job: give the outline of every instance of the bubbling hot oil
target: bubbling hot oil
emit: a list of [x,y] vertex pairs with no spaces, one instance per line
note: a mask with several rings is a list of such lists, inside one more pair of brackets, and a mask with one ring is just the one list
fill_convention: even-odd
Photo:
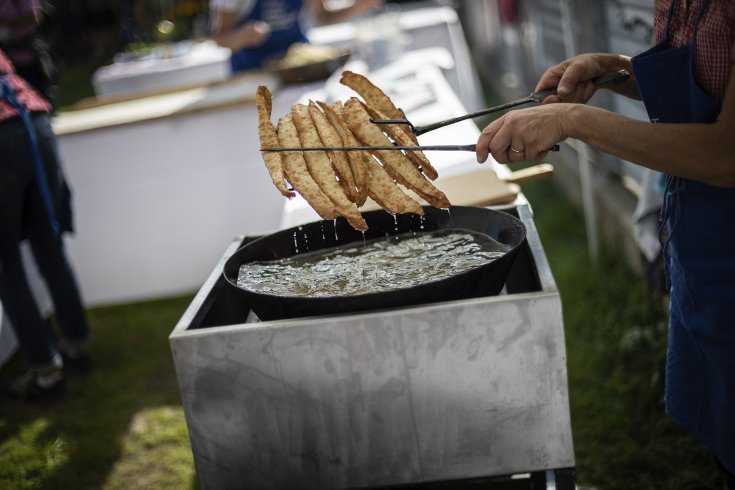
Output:
[[439,232],[413,234],[409,233],[375,240],[362,244],[301,254],[276,261],[253,262],[242,265],[239,271],[237,286],[254,292],[282,296],[312,297],[349,296],[387,291],[409,287],[454,276],[493,261],[507,252],[510,247],[494,240],[486,235],[464,230],[446,230]]

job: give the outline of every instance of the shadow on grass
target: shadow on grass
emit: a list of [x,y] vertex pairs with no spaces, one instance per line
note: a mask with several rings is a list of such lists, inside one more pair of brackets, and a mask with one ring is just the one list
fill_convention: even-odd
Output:
[[[192,298],[182,298],[94,309],[88,311],[93,336],[92,355],[95,368],[87,375],[66,374],[67,398],[58,404],[30,405],[3,400],[0,412],[0,488],[90,489],[107,488],[196,488],[192,457],[167,337]],[[18,354],[2,373],[6,377],[24,371],[24,363]]]

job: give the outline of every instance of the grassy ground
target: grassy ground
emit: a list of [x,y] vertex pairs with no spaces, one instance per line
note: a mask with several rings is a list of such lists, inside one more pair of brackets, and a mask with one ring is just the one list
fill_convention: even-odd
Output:
[[87,98],[94,97],[94,91],[91,80],[94,72],[100,65],[93,63],[86,63],[67,66],[62,70],[56,97],[57,110],[61,112],[69,110],[74,103]]
[[[193,461],[168,345],[167,337],[191,298],[187,297],[168,300],[89,310],[89,317],[94,337],[94,370],[86,376],[67,375],[68,398],[61,403],[49,406],[29,406],[4,400],[0,402],[0,488],[16,489],[37,488],[60,489],[185,489],[194,487]],[[2,373],[5,377],[20,372],[23,368],[21,360],[16,358]]]

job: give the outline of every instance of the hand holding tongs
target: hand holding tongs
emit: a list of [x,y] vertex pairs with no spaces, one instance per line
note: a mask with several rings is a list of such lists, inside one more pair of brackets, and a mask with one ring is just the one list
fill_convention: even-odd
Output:
[[[527,97],[472,113],[438,122],[425,126],[415,127],[411,122],[406,119],[386,119],[382,120],[370,119],[375,124],[403,124],[409,126],[413,133],[418,136],[425,133],[454,123],[525,104],[533,102],[542,103],[548,96],[557,95],[557,89],[554,88],[532,93]],[[630,73],[625,70],[621,70],[610,73],[593,78],[592,81],[597,87],[610,82],[620,83],[626,80],[630,77]]]
[[[533,102],[541,103],[546,97],[557,94],[557,90],[555,88],[531,93],[527,97],[476,112],[431,124],[426,126],[416,127],[406,119],[388,119],[382,120],[370,119],[373,124],[401,124],[408,125],[415,135],[419,135],[454,123],[521,105]],[[417,151],[468,151],[473,152],[477,149],[475,144],[463,145],[403,146],[396,145],[384,146],[321,147],[267,148],[261,148],[261,151],[270,152],[336,151],[372,150]],[[592,78],[593,83],[598,86],[611,82],[620,83],[629,78],[630,74],[626,69]],[[559,151],[559,145],[555,145],[547,151]]]

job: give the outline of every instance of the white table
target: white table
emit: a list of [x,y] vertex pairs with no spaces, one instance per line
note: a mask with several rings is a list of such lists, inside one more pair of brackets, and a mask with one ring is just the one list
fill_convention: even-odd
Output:
[[95,93],[101,99],[117,96],[128,96],[132,94],[208,83],[226,80],[231,74],[230,63],[230,50],[219,46],[213,40],[198,42],[187,41],[171,45],[168,49],[162,46],[157,48],[150,54],[140,60],[120,61],[101,67],[94,72],[92,82]]

